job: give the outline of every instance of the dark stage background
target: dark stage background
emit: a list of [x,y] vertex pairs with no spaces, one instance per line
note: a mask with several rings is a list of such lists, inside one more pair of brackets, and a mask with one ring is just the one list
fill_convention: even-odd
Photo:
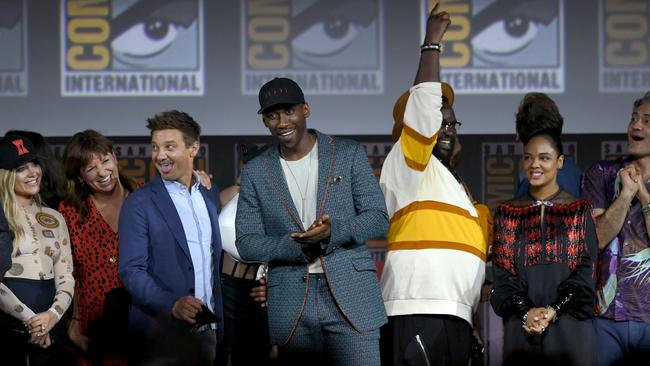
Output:
[[[468,185],[475,198],[493,208],[499,203],[512,197],[517,186],[522,146],[514,140],[514,135],[462,135],[462,130],[459,135],[462,145],[461,161],[458,171]],[[234,183],[241,166],[240,158],[236,149],[237,142],[244,139],[261,145],[272,142],[270,136],[204,136],[201,140],[201,150],[197,162],[197,168],[210,172],[219,188],[224,188]],[[567,158],[575,161],[582,170],[601,159],[610,159],[625,154],[627,147],[626,134],[568,134],[563,137],[564,149]],[[155,169],[150,159],[150,138],[137,136],[113,136],[121,171],[125,174],[144,182],[155,176]],[[343,136],[354,139],[362,143],[366,149],[370,163],[378,178],[383,160],[392,147],[390,136],[378,135]],[[52,137],[47,140],[51,142],[56,156],[62,156],[64,146],[68,138]]]

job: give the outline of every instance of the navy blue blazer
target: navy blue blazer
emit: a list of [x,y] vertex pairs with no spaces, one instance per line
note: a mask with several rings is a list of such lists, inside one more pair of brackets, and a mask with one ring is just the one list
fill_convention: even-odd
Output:
[[[361,334],[376,329],[386,322],[386,315],[374,263],[364,241],[384,237],[388,228],[388,218],[384,198],[363,146],[354,141],[327,136],[316,131],[318,140],[319,172],[318,178],[317,217],[328,213],[331,217],[331,236],[321,257],[326,279],[339,310],[352,327]],[[241,180],[241,188],[236,217],[237,247],[243,260],[269,262],[268,293],[268,318],[272,344],[285,345],[289,343],[304,309],[309,279],[307,259],[297,242],[290,238],[290,233],[304,230],[293,202],[280,164],[279,149],[277,142],[272,147],[245,165]]]
[[[174,304],[181,297],[194,294],[195,281],[194,276],[194,268],[181,220],[161,177],[157,176],[154,180],[134,192],[126,199],[120,213],[119,229],[119,273],[125,287],[132,296],[132,301],[129,317],[129,325],[132,331],[149,334],[162,330],[166,327],[178,322],[172,318],[171,311]],[[200,190],[204,198],[212,224],[213,297],[215,314],[223,319],[222,301],[220,281],[221,238],[218,223],[218,213],[220,209],[218,188],[214,184],[210,190],[201,185]],[[223,330],[223,321],[218,324],[218,329]]]

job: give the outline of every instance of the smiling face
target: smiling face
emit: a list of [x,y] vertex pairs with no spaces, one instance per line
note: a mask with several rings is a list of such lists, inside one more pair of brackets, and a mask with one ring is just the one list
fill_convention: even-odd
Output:
[[91,155],[91,157],[87,164],[80,169],[80,179],[95,193],[109,193],[113,191],[119,182],[117,160],[114,154],[95,154],[97,153]]
[[544,135],[538,135],[529,140],[524,149],[524,154],[522,160],[523,169],[532,188],[538,189],[546,187],[553,191],[557,185],[556,178],[558,169],[562,169],[564,156],[559,154],[550,138]]
[[15,176],[16,174],[14,189],[16,197],[20,204],[24,206],[30,204],[35,196],[39,193],[42,174],[41,166],[34,162],[28,162],[15,169]]
[[152,135],[152,160],[163,179],[173,181],[177,181],[189,188],[192,178],[194,158],[199,150],[199,143],[197,140],[189,146],[186,145],[181,131],[177,129],[165,129],[154,131]]
[[445,102],[442,107],[441,110],[443,120],[438,135],[437,141],[433,149],[433,155],[442,162],[444,166],[449,166],[453,154],[457,136],[457,131],[455,126],[456,118],[453,108],[449,104]]
[[635,157],[638,158],[650,156],[650,103],[646,103],[639,106],[633,111],[630,122],[628,126],[628,145],[629,153]]
[[308,141],[308,131],[306,125],[306,120],[310,115],[310,110],[308,104],[285,105],[280,105],[272,108],[266,111],[262,114],[263,123],[268,128],[272,135],[278,139],[283,152],[295,152]]

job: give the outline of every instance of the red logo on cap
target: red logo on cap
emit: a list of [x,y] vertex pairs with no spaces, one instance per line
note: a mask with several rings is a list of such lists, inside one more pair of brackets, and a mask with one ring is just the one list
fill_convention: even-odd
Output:
[[15,145],[18,150],[18,156],[21,156],[29,153],[29,150],[24,146],[24,142],[23,139],[19,139],[12,141],[12,144]]

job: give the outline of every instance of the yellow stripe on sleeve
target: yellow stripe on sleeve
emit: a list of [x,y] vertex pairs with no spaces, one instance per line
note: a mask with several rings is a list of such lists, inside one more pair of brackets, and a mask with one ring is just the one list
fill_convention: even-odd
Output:
[[438,137],[437,133],[430,137],[426,137],[421,134],[404,123],[401,135],[401,145],[407,165],[411,168],[420,171],[424,171],[431,157],[432,151]]

